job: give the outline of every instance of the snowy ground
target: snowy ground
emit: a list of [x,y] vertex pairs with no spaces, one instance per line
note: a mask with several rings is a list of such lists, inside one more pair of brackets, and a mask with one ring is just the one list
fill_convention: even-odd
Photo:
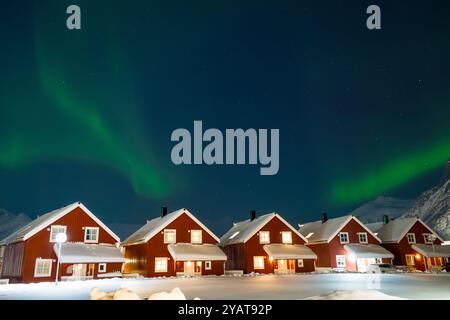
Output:
[[0,299],[89,299],[89,292],[94,286],[104,291],[112,291],[121,287],[125,287],[135,292],[142,298],[147,298],[154,293],[164,291],[169,291],[176,287],[180,288],[189,300],[198,297],[202,299],[283,299],[335,299],[337,295],[345,299],[371,299],[395,297],[410,299],[450,299],[450,274],[388,274],[378,275],[356,274],[300,274],[298,275],[270,275],[251,277],[232,277],[228,276],[218,277],[187,278],[147,279],[109,279],[74,282],[64,282],[56,286],[52,283],[0,285]]

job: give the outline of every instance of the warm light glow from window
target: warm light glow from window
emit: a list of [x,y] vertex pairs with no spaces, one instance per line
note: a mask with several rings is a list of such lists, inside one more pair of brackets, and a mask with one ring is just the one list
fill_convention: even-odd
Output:
[[420,254],[416,254],[415,257],[417,260],[420,260],[421,257]]
[[269,257],[269,260],[272,262],[274,260],[273,257]]

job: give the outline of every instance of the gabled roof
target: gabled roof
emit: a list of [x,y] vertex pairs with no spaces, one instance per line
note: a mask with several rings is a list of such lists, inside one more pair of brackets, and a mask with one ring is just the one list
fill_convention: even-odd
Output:
[[366,223],[365,226],[372,231],[372,232],[377,233],[377,231],[383,227],[384,223],[382,222],[375,222],[371,223]]
[[329,219],[324,223],[320,220],[304,224],[299,224],[299,232],[307,238],[309,243],[328,243],[352,220],[356,221],[360,225],[369,233],[376,239],[381,242],[381,240],[369,229],[360,221],[355,217],[351,215],[347,215],[341,217]]
[[397,243],[401,241],[406,235],[414,225],[417,222],[421,223],[429,232],[437,236],[437,238],[443,242],[444,240],[438,235],[420,219],[413,217],[408,218],[400,218],[392,220],[385,224],[379,229],[377,231],[378,236],[382,241],[384,243]]
[[179,217],[184,213],[197,223],[197,224],[209,234],[217,241],[219,242],[219,238],[212,232],[203,224],[191,213],[187,209],[183,208],[169,213],[163,217],[160,216],[149,221],[143,226],[134,233],[127,238],[122,244],[124,246],[138,244],[147,242],[154,236]]
[[304,236],[297,231],[294,227],[285,220],[278,214],[274,212],[260,216],[252,220],[248,219],[240,222],[234,223],[233,227],[226,232],[220,239],[220,246],[235,244],[245,243],[265,225],[275,217],[276,217],[292,230],[296,234],[306,242],[307,242]]
[[104,224],[88,209],[80,202],[76,202],[61,208],[52,211],[42,215],[37,218],[10,235],[6,238],[1,241],[0,245],[5,245],[26,240],[33,236],[40,231],[79,207],[91,218],[100,226],[107,232],[118,242],[120,241],[119,237],[114,233]]

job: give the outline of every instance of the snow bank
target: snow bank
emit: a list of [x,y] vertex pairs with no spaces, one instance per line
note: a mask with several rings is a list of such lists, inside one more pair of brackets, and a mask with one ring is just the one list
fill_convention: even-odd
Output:
[[148,300],[186,300],[186,298],[182,291],[177,287],[176,287],[170,292],[163,292],[155,293],[149,296]]
[[337,290],[332,292],[322,295],[305,298],[305,300],[405,300],[402,298],[388,295],[383,293],[376,290]]
[[130,290],[126,288],[120,288],[114,291],[110,292],[105,292],[101,291],[97,288],[93,288],[90,293],[90,296],[91,300],[141,300],[141,299],[137,294]]

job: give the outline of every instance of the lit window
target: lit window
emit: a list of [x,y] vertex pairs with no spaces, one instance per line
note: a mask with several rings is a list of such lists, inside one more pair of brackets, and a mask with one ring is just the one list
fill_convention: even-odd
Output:
[[264,269],[264,257],[262,256],[254,256],[254,269]]
[[101,273],[105,273],[106,271],[106,263],[100,263],[98,266],[98,272]]
[[413,233],[408,233],[407,235],[407,239],[409,244],[415,244],[416,242],[415,234]]
[[167,272],[168,259],[166,258],[155,258],[155,272]]
[[202,230],[191,230],[191,243],[196,244],[201,244],[202,242]]
[[288,231],[284,231],[283,233],[282,231],[282,243],[285,244],[291,244],[292,242],[292,232]]
[[211,264],[212,266],[211,262],[212,261],[205,261],[205,270],[211,270]]
[[260,230],[259,235],[260,244],[269,244],[270,242],[270,232],[268,231],[261,231]]
[[340,268],[345,268],[346,266],[346,262],[345,255],[337,255],[336,258],[337,267]]
[[340,243],[343,244],[349,243],[349,236],[348,232],[340,232],[339,236],[340,238]]
[[303,268],[304,267],[304,263],[303,259],[298,259],[297,262],[299,268]]
[[43,259],[37,258],[35,264],[35,268],[34,277],[49,277],[51,276],[52,264],[53,260],[51,259]]
[[176,243],[176,230],[172,229],[168,229],[164,230],[164,243]]
[[67,228],[66,226],[58,225],[53,225],[51,226],[50,237],[50,242],[56,242],[56,235],[60,233],[62,233],[66,234],[66,230]]
[[425,234],[423,235],[425,244],[433,244],[433,243],[435,239],[434,240],[434,235],[430,234]]
[[359,242],[362,244],[366,244],[368,243],[367,234],[368,233],[362,232],[360,233],[358,233],[359,238]]
[[89,243],[98,243],[99,229],[98,227],[85,227],[84,242]]
[[407,254],[406,257],[406,262],[407,266],[414,266],[415,264],[415,256],[410,254]]

